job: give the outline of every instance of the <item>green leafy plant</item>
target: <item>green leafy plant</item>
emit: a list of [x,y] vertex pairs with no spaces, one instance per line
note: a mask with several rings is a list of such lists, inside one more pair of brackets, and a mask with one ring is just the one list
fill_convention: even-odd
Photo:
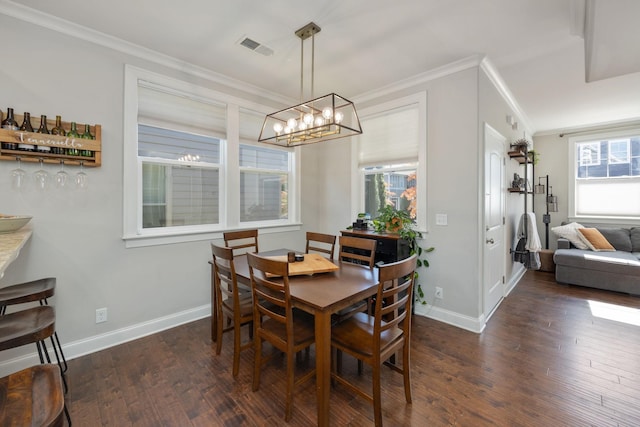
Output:
[[[422,248],[417,240],[423,238],[422,232],[415,229],[416,224],[414,219],[410,216],[409,212],[402,210],[398,210],[392,205],[387,205],[379,210],[379,215],[373,220],[373,224],[375,231],[380,233],[389,232],[399,234],[401,238],[408,242],[410,251],[410,255],[417,254],[417,267],[429,267],[429,263],[425,255],[433,251],[435,247]],[[416,288],[416,301],[421,304],[426,305],[427,303],[424,297],[424,293],[421,285],[418,281],[419,277],[417,270],[415,274]]]

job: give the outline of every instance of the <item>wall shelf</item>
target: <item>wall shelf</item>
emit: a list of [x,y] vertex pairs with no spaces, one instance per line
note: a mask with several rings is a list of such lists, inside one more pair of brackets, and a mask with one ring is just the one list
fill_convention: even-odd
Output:
[[[3,144],[0,144],[0,160],[6,160],[15,161],[18,156],[24,162],[38,162],[42,159],[43,163],[58,164],[63,160],[65,165],[82,165],[88,167],[101,167],[101,125],[90,125],[90,131],[95,139],[88,139],[32,132],[27,132],[19,130],[0,129],[0,140]],[[3,148],[5,143],[17,144],[24,143],[36,146],[44,146],[68,149],[86,150],[91,152],[91,156],[87,156],[64,154],[55,154],[48,152],[28,151]],[[66,133],[71,129],[71,122],[61,122]],[[55,125],[55,121],[47,120],[47,128],[52,129]],[[24,118],[20,115],[15,115],[16,122],[21,123]],[[79,125],[79,132],[84,132],[84,124]],[[36,120],[32,118],[32,126]]]

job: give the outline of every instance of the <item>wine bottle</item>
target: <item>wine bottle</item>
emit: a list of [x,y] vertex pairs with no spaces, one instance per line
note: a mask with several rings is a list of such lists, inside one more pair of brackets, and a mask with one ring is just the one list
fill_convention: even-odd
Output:
[[[0,124],[0,126],[4,129],[14,130],[18,130],[18,125],[14,118],[14,112],[13,108],[7,108],[7,116]],[[9,150],[17,150],[17,144],[12,142],[2,142],[2,148]]]
[[30,112],[25,112],[23,122],[20,128],[21,131],[34,132],[31,122]]
[[[80,137],[83,139],[87,139],[92,140],[96,138],[91,134],[90,130],[90,126],[89,124],[85,124],[85,128],[84,132]],[[80,151],[80,155],[86,157],[92,157],[94,153],[90,150],[85,149]]]
[[[77,130],[77,126],[76,122],[71,122],[71,128],[69,132],[68,131],[66,136],[73,142],[73,139],[78,138],[79,140],[80,136],[80,135]],[[73,148],[67,148],[66,152],[68,156],[69,155],[78,156],[80,151],[76,148],[72,147]]]
[[[25,112],[23,122],[20,128],[21,131],[30,132],[34,132],[30,119],[30,112]],[[17,149],[24,151],[36,151],[36,146],[29,144],[19,143]]]
[[[47,120],[46,115],[41,115],[41,122],[37,132],[43,134],[50,134],[50,131],[48,129],[47,124]],[[41,146],[37,146],[37,151],[44,153],[50,153],[51,151],[51,147],[42,145]]]
[[[51,133],[53,135],[57,135],[64,136],[67,134],[62,126],[61,117],[62,116],[58,115],[56,117],[56,123],[54,128],[52,128]],[[53,154],[65,154],[65,149],[61,147],[57,146],[55,147],[51,147],[51,150]]]

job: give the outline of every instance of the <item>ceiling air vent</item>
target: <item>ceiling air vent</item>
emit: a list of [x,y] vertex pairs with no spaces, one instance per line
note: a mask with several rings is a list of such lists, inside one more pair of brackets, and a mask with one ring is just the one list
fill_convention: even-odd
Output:
[[272,49],[253,40],[247,37],[244,37],[239,44],[251,50],[266,56],[270,56],[274,53]]

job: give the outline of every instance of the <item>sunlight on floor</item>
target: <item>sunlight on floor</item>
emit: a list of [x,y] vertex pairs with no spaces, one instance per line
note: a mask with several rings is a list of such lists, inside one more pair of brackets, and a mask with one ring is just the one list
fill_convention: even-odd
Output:
[[615,321],[632,325],[640,326],[640,309],[633,308],[612,304],[589,300],[589,305],[593,316]]

